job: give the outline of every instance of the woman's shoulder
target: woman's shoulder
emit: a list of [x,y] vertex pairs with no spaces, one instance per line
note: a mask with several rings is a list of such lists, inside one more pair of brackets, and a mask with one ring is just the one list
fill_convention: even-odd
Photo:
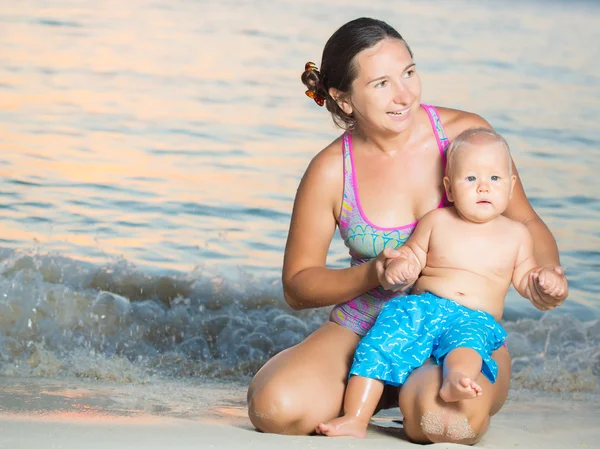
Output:
[[340,192],[343,185],[344,173],[343,164],[342,141],[341,137],[336,139],[313,157],[306,170],[302,178],[295,201],[305,206],[309,214],[314,213],[320,205],[326,204],[331,207],[334,214],[341,209],[341,204],[342,196]]
[[444,107],[435,107],[446,132],[450,140],[451,140],[463,131],[469,128],[481,127],[492,128],[491,126],[484,118],[477,114],[466,111]]
[[316,154],[312,159],[307,169],[306,173],[307,175],[316,176],[320,178],[325,178],[330,180],[334,180],[339,177],[344,172],[340,169],[343,163],[342,140],[342,136],[340,136]]

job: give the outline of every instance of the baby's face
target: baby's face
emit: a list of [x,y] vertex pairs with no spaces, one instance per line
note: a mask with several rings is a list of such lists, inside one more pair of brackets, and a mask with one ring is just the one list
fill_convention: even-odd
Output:
[[483,223],[491,220],[502,214],[507,207],[516,178],[510,171],[511,160],[508,153],[501,143],[487,139],[475,139],[474,142],[464,143],[455,155],[454,163],[450,177],[444,179],[448,197],[463,218],[476,223]]

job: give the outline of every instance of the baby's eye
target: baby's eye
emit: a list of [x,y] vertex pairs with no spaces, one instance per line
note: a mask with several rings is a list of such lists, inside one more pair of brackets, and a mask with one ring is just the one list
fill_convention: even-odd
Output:
[[492,177],[491,175],[491,180],[493,181],[497,181],[501,178],[499,176],[493,175]]
[[471,182],[474,182],[476,179],[476,177],[474,176],[468,176],[466,179]]

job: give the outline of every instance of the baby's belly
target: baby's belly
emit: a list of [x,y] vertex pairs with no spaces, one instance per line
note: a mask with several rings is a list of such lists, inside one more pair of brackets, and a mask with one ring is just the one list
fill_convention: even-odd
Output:
[[422,275],[414,286],[412,293],[416,294],[428,291],[438,296],[450,299],[470,309],[482,310],[492,315],[498,321],[502,316],[505,296],[508,288],[508,283],[502,283],[465,270],[447,269],[433,269],[429,268],[427,273]]

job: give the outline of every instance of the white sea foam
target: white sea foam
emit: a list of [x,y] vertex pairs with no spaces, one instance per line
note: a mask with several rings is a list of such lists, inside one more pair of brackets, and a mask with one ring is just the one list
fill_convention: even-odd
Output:
[[[103,379],[121,382],[144,382],[153,375],[182,377],[199,376],[242,378],[255,373],[265,361],[278,352],[301,341],[327,319],[327,309],[295,312],[284,303],[279,284],[265,286],[259,278],[229,281],[196,273],[186,276],[150,276],[123,262],[100,267],[54,256],[32,256],[15,252],[3,260],[0,281],[0,374],[9,375],[53,377],[70,376]],[[513,358],[513,385],[544,390],[574,391],[595,389],[600,375],[600,324],[599,320],[581,321],[569,316],[546,315],[540,319],[522,318],[503,323],[509,334],[507,344]]]

